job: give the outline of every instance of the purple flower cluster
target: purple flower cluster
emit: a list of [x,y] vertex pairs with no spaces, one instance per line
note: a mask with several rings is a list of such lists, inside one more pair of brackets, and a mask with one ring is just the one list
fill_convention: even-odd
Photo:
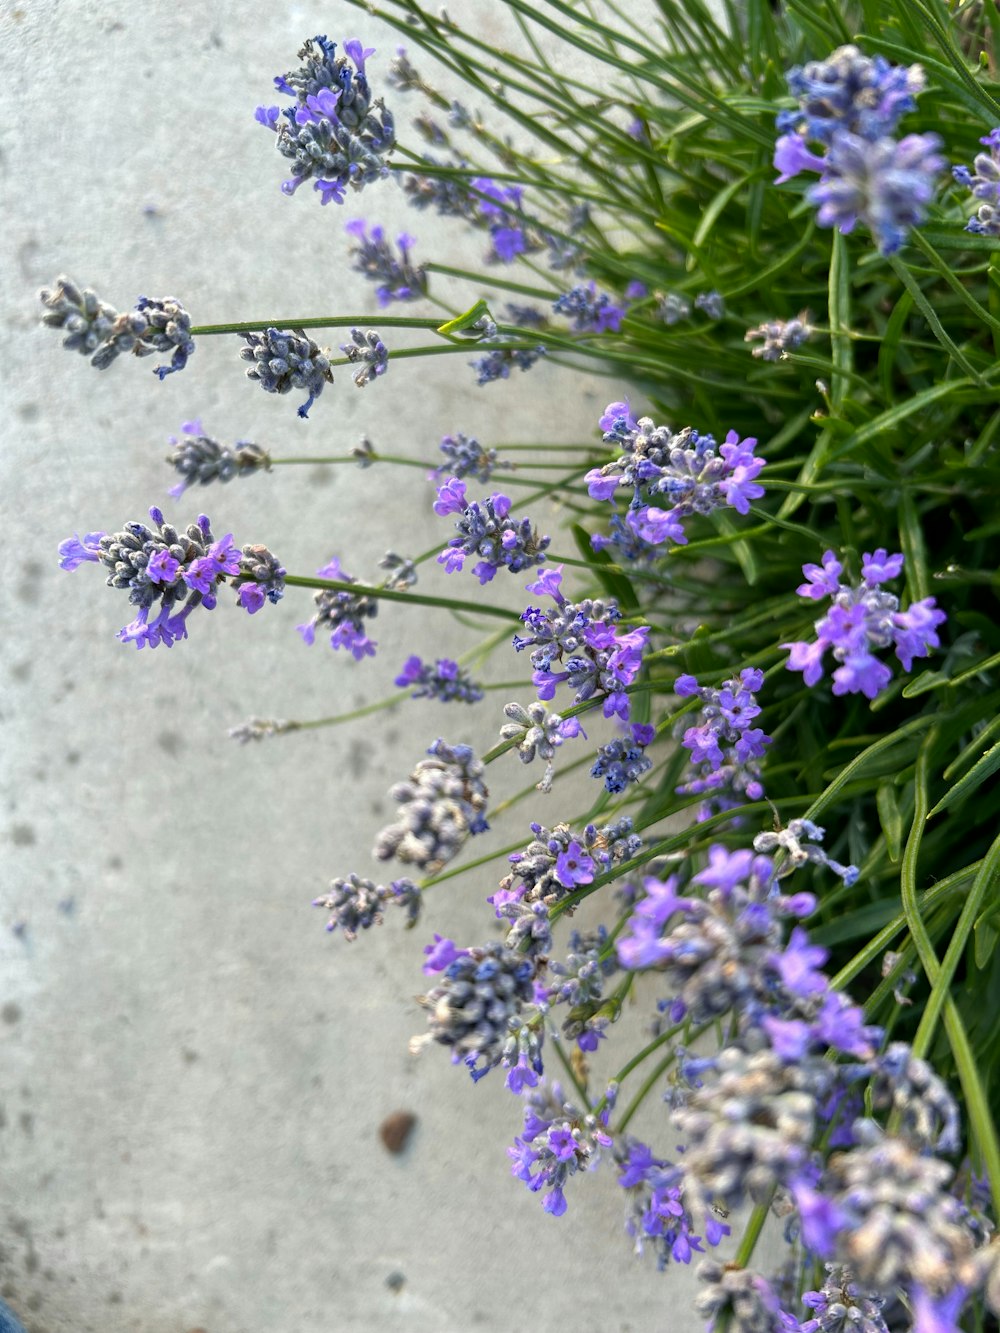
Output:
[[[952,1330],[968,1296],[993,1280],[996,1268],[987,1226],[956,1193],[953,1168],[936,1154],[952,1154],[959,1145],[959,1109],[942,1079],[902,1041],[879,1053],[882,1031],[865,1025],[864,1012],[821,971],[828,954],[797,924],[785,939],[782,919],[808,916],[816,904],[811,894],[782,895],[778,879],[795,867],[794,847],[822,832],[802,820],[782,845],[793,863],[776,872],[770,857],[711,847],[708,867],[692,876],[688,895],[681,896],[680,876],[648,880],[616,948],[624,968],[658,968],[671,982],[670,1021],[710,1021],[731,1015],[731,1042],[713,1057],[693,1059],[678,1049],[680,1081],[671,1093],[673,1123],[685,1146],[673,1177],[658,1183],[682,1186],[685,1205],[761,1201],[779,1189],[788,1238],[798,1238],[808,1261],[832,1260],[825,1288],[804,1298],[814,1317],[802,1324],[782,1309],[776,1288],[748,1270],[736,1269],[731,1283],[719,1266],[703,1265],[698,1275],[709,1285],[697,1305],[703,1313],[753,1304],[749,1327],[802,1333],[883,1332],[882,1304],[902,1294],[922,1330]],[[870,1084],[870,1115],[850,1121],[861,1109],[860,1089]],[[817,1139],[841,1149],[824,1159],[816,1153]],[[637,1157],[640,1174],[653,1162],[644,1149]],[[882,1129],[874,1115],[890,1114],[890,1130]],[[761,834],[754,848],[775,845]]]
[[542,1070],[541,1041],[532,1024],[523,1023],[523,1010],[534,1002],[535,960],[496,941],[481,947],[457,949],[451,941],[436,938],[435,944],[424,949],[429,958],[423,971],[442,973],[438,982],[417,1002],[428,1011],[429,1034],[411,1042],[411,1049],[418,1049],[430,1039],[450,1047],[454,1064],[463,1059],[476,1081],[500,1063],[512,1070],[515,1091],[520,1089],[516,1068],[527,1069],[527,1078],[535,1083]]
[[548,711],[544,702],[536,700],[525,708],[514,700],[504,705],[504,714],[509,720],[500,729],[501,741],[516,741],[515,748],[521,763],[531,763],[537,756],[546,761],[545,775],[536,787],[547,794],[551,790],[554,773],[553,759],[555,751],[566,740],[585,734],[577,717],[563,719],[560,714]]
[[574,330],[601,333],[606,331],[619,332],[625,313],[624,309],[615,304],[608,293],[597,291],[595,284],[592,280],[588,285],[575,287],[555,300],[553,304],[553,312],[572,318]]
[[167,437],[173,448],[167,460],[183,480],[168,490],[171,497],[178,498],[192,484],[206,485],[216,481],[223,483],[270,467],[270,455],[264,448],[249,441],[237,441],[233,447],[223,445],[206,435],[200,419],[182,423],[182,437]]
[[112,534],[95,532],[65,540],[59,546],[60,568],[71,572],[85,562],[102,563],[109,571],[107,586],[128,590],[130,602],[139,609],[135,619],[117,633],[122,642],[134,642],[137,648],[167,646],[187,637],[186,618],[197,605],[211,611],[217,604],[217,587],[231,578],[240,605],[252,615],[268,600],[276,603],[283,594],[285,571],[264,546],[245,546],[242,551],[234,546],[232,534],[214,540],[208,518],[202,515],[182,533],[166,521],[161,511],[154,506],[148,511],[156,529],[137,521],[126,523],[122,531]]
[[351,363],[356,363],[358,367],[353,374],[354,383],[357,387],[362,388],[384,374],[388,367],[389,351],[377,332],[371,329],[364,331],[352,327],[351,334],[351,342],[342,345],[341,349]]
[[592,1169],[599,1163],[601,1150],[610,1147],[613,1141],[598,1117],[581,1111],[563,1098],[562,1090],[558,1082],[538,1087],[525,1097],[524,1130],[507,1151],[513,1162],[512,1174],[525,1183],[532,1192],[547,1190],[542,1199],[544,1210],[554,1216],[562,1216],[568,1207],[563,1189],[568,1179],[580,1171]]
[[832,603],[826,615],[815,622],[816,640],[782,644],[791,651],[787,669],[802,671],[805,685],[813,686],[824,676],[823,658],[828,649],[840,665],[833,672],[833,694],[860,693],[873,700],[892,680],[891,668],[874,656],[874,650],[892,646],[905,671],[911,671],[914,658],[925,657],[940,644],[937,628],[948,618],[931,596],[912,603],[905,612],[899,610],[899,598],[884,590],[881,585],[900,576],[904,562],[903,554],[888,555],[883,547],[862,555],[862,580],[857,586],[841,582],[842,564],[830,549],[824,553],[821,565],[805,564],[802,569],[807,581],[796,589],[800,596],[816,601],[829,597]]
[[561,592],[562,567],[545,571],[526,590],[553,597],[555,608],[527,608],[521,618],[530,633],[513,637],[515,651],[532,648],[533,682],[542,701],[552,700],[557,685],[564,683],[575,691],[574,702],[585,702],[600,692],[604,694],[603,715],[629,721],[630,703],[626,689],[638,677],[649,631],[645,626],[623,632],[616,628],[621,617],[616,603],[586,599],[577,604],[567,601]]
[[[626,539],[621,527],[609,537],[597,535],[591,539],[596,549],[613,544],[628,558],[637,550],[652,553],[665,541],[687,544],[683,520],[694,514],[708,514],[725,504],[746,515],[752,501],[765,493],[756,479],[765,463],[754,455],[755,438],[741,439],[732,431],[719,449],[712,435],[702,436],[690,426],[674,434],[666,427],[657,427],[649,417],[635,420],[627,402],[610,403],[600,421],[605,441],[622,451],[617,459],[585,474],[590,497],[613,502],[618,488],[630,488],[632,493],[623,528],[642,545],[637,549]],[[665,499],[669,507],[660,507],[660,501]]]
[[410,698],[434,698],[446,703],[456,701],[474,703],[485,697],[482,688],[474,682],[466,671],[451,659],[437,659],[435,663],[424,663],[418,655],[410,655],[394,682],[397,686],[411,691]]
[[[319,589],[313,594],[317,609],[310,621],[296,627],[306,644],[311,646],[315,641],[316,630],[331,630],[330,644],[336,650],[346,648],[357,661],[375,655],[376,643],[368,638],[365,632],[365,622],[378,614],[378,600],[366,594],[354,594],[345,590]],[[329,563],[317,571],[318,577],[350,583],[357,582],[356,578],[344,572],[338,558],[334,557]]]
[[816,906],[812,894],[782,895],[777,886],[770,858],[744,850],[731,853],[717,844],[710,849],[708,866],[693,876],[693,883],[705,896],[679,896],[680,879],[675,874],[663,881],[647,876],[643,895],[632,911],[627,929],[616,942],[621,966],[634,969],[657,968],[670,980],[669,1013],[672,1023],[688,1017],[699,1023],[735,1011],[743,1023],[761,1025],[773,1007],[779,979],[787,975],[794,994],[811,962],[822,961],[827,955],[821,950],[806,955],[798,936],[794,934],[787,957],[778,957],[782,937],[780,918],[807,916]]
[[246,374],[249,379],[257,381],[266,393],[286,394],[294,388],[306,392],[309,398],[297,408],[298,417],[306,419],[310,408],[327,383],[334,382],[328,351],[321,350],[318,345],[305,335],[272,327],[260,333],[247,332],[241,335],[248,345],[240,349],[240,358],[252,363]]
[[[529,370],[542,357],[546,355],[546,349],[542,344],[534,347],[495,347],[469,364],[476,370],[477,376],[476,382],[479,387],[498,380],[504,380],[508,378],[513,367],[524,371]],[[500,335],[495,341],[502,343],[510,341],[505,335]]]
[[483,485],[487,482],[495,468],[511,468],[511,463],[497,462],[497,450],[485,448],[474,438],[459,432],[456,436],[448,435],[441,438],[440,448],[448,460],[430,475],[435,478],[448,474],[459,480],[471,474]]
[[631,724],[627,735],[615,738],[598,749],[596,761],[591,770],[591,777],[603,779],[607,791],[615,795],[624,791],[629,784],[635,782],[652,767],[652,762],[645,754],[645,749],[655,737],[655,727],[645,724]]
[[764,797],[759,763],[772,739],[753,723],[762,711],[755,698],[763,683],[763,672],[750,668],[741,671],[739,677],[726,680],[717,688],[700,686],[693,675],[681,675],[675,683],[675,691],[681,698],[698,697],[703,701],[698,723],[684,730],[681,743],[689,750],[697,776],[676,789],[679,794],[709,795],[699,812],[700,818],[739,806],[747,800],[756,801]]
[[979,140],[980,144],[990,151],[978,153],[974,159],[972,169],[962,165],[953,167],[952,174],[957,183],[969,190],[978,203],[977,212],[966,224],[966,230],[976,234],[991,236],[1000,236],[1000,155],[1000,126]]
[[395,255],[383,228],[378,225],[372,225],[369,232],[368,224],[363,219],[356,219],[346,224],[345,229],[355,242],[351,250],[355,269],[377,284],[375,295],[381,308],[395,301],[409,301],[419,299],[427,294],[427,276],[424,266],[414,266],[410,257],[410,251],[416,242],[415,238],[404,232],[395,239],[399,257]]
[[274,79],[276,90],[295,99],[289,107],[259,106],[254,115],[258,123],[275,133],[277,150],[292,163],[291,176],[280,185],[283,193],[291,196],[305,180],[312,179],[323,203],[343,203],[347,187],[357,190],[389,173],[383,157],[395,146],[393,117],[380,100],[373,101],[364,66],[374,51],[355,40],[344,42],[345,56],[336,56],[336,44],[321,34],[306,41],[298,54],[303,65]]
[[387,887],[352,873],[346,879],[337,878],[332,881],[329,893],[313,900],[312,905],[331,912],[325,930],[332,932],[339,928],[347,942],[353,942],[360,931],[382,923],[384,906],[388,904],[405,908],[407,912],[407,924],[410,928],[417,923],[422,905],[422,894],[412,880],[404,878],[394,881]]
[[472,195],[477,219],[488,227],[490,236],[490,250],[486,257],[486,262],[512,263],[519,255],[539,248],[537,241],[530,237],[517,213],[521,208],[523,189],[515,185],[502,185],[488,177],[475,177],[469,182],[478,195]]
[[[601,924],[595,931],[586,933],[571,932],[566,960],[549,959],[548,968],[552,981],[536,985],[536,996],[542,996],[546,1007],[562,1004],[570,1006],[568,1015],[562,1025],[562,1033],[568,1040],[575,1041],[579,1050],[588,1053],[595,1051],[604,1035],[604,1031],[615,1015],[615,1000],[604,1005],[604,982],[620,969],[614,950],[608,943],[608,930]],[[584,872],[579,882],[592,882],[593,862],[582,854],[578,844],[572,844],[563,857],[583,863]]]
[[[695,1252],[704,1253],[701,1236],[694,1232],[695,1222],[683,1199],[683,1169],[655,1156],[648,1145],[630,1136],[615,1150],[619,1163],[618,1184],[628,1192],[625,1231],[634,1239],[636,1253],[642,1254],[648,1245],[653,1249],[661,1272],[671,1262],[689,1264]],[[731,1228],[707,1213],[704,1220],[704,1240],[716,1247],[723,1238],[731,1233]]]
[[510,517],[511,500],[498,492],[481,502],[466,502],[465,483],[452,477],[439,487],[433,511],[441,517],[454,513],[461,514],[456,523],[457,535],[450,539],[438,560],[450,574],[462,569],[467,557],[477,555],[482,558],[473,570],[482,585],[491,581],[501,567],[506,567],[510,573],[517,573],[545,561],[544,551],[551,542],[548,536],[539,536],[528,518],[518,520]]
[[394,857],[404,863],[415,865],[428,874],[434,874],[456,855],[469,836],[484,832],[489,827],[484,816],[489,792],[483,780],[484,767],[468,745],[450,745],[439,738],[427,751],[428,757],[418,762],[408,779],[393,786],[389,793],[399,806],[396,822],[379,832],[373,852],[378,861]]
[[[942,141],[937,134],[911,134],[897,140],[893,135],[901,117],[915,108],[915,95],[924,88],[924,76],[920,66],[893,66],[881,57],[869,58],[850,45],[837,48],[828,59],[793,68],[788,75],[789,89],[799,102],[799,110],[779,113],[774,162],[780,184],[805,170],[819,172],[819,182],[808,189],[807,198],[816,206],[819,225],[850,233],[860,219],[869,227],[883,255],[900,249],[910,228],[923,221],[945,160],[938,151]],[[810,141],[826,148],[823,157],[807,148]]]
[[788,321],[776,320],[766,321],[748,330],[743,337],[745,342],[761,342],[761,346],[752,347],[752,356],[772,363],[787,358],[789,352],[795,350],[811,336],[813,330],[808,323],[808,312],[803,311],[796,317]]
[[581,835],[575,835],[568,824],[559,823],[550,830],[537,823],[530,824],[534,838],[523,851],[509,855],[511,869],[487,901],[493,906],[497,917],[511,922],[507,938],[508,946],[535,954],[547,952],[551,948],[550,909],[580,886],[593,882],[594,877],[637,855],[642,847],[642,839],[634,832],[631,819],[623,817],[614,823],[600,828],[589,823]]
[[162,381],[167,375],[183,369],[196,347],[190,333],[191,317],[174,297],[154,298],[140,296],[132,312],[119,313],[88,289],[79,287],[66,276],[59,276],[52,289],[42,289],[39,296],[46,308],[42,324],[67,330],[62,346],[90,357],[91,364],[99,369],[107,368],[120,355],[129,352],[139,358],[157,353],[171,355],[170,365],[156,367],[154,371]]

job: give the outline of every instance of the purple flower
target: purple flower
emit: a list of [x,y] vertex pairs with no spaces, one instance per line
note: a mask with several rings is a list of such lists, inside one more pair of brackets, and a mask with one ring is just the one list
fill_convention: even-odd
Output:
[[256,614],[264,605],[267,599],[265,591],[259,584],[252,582],[242,584],[238,591],[238,599],[241,606],[251,615]]
[[82,541],[77,534],[60,543],[58,551],[60,557],[59,568],[65,571],[73,571],[86,561],[100,562],[101,556],[99,542],[106,534],[102,531],[86,533]]
[[816,600],[835,595],[839,590],[839,577],[842,571],[841,561],[837,560],[832,550],[827,550],[822,557],[822,565],[807,564],[802,567],[807,582],[796,588],[798,595]]
[[804,139],[798,134],[788,134],[780,137],[776,142],[773,160],[773,164],[779,174],[774,183],[780,185],[805,170],[821,173],[825,167],[825,159],[811,152],[807,147]]
[[364,48],[359,40],[351,39],[343,43],[344,50],[354,63],[359,73],[365,75],[365,63],[368,58],[375,54],[375,48]]
[[833,1202],[814,1189],[803,1177],[791,1182],[790,1187],[801,1221],[803,1239],[810,1250],[822,1258],[833,1254],[839,1233],[849,1224],[849,1220]]
[[626,400],[609,404],[606,408],[598,423],[600,428],[603,432],[618,436],[624,436],[638,429],[638,424],[631,411],[630,403]]
[[[902,553],[889,556],[885,548],[878,548],[872,553],[865,552],[862,556],[862,574],[866,583],[874,585],[898,578],[902,572],[904,560]],[[839,575],[840,569],[838,564],[837,572]]]
[[451,513],[462,512],[466,506],[466,484],[456,478],[449,478],[438,488],[436,501],[433,506],[434,512],[440,516],[446,516]]
[[542,570],[537,578],[533,583],[526,585],[525,590],[541,595],[550,595],[558,604],[564,604],[565,600],[560,591],[563,571],[563,565],[554,568],[550,567]]
[[592,882],[594,877],[594,862],[582,849],[577,841],[573,841],[557,858],[555,874],[560,884],[567,888],[571,888],[579,884],[587,884]]
[[468,950],[457,948],[454,942],[435,933],[433,943],[425,946],[423,951],[426,956],[426,960],[422,967],[422,971],[428,975],[443,971],[457,958],[468,955]]
[[787,991],[794,996],[805,998],[828,991],[829,981],[825,974],[815,969],[825,963],[829,952],[820,946],[810,945],[808,933],[801,927],[794,927],[783,953],[771,955],[770,962],[778,972]]
[[530,1088],[537,1087],[539,1080],[539,1075],[529,1063],[529,1057],[526,1051],[522,1051],[516,1064],[510,1067],[505,1080],[505,1087],[516,1095],[520,1095],[526,1087]]
[[936,602],[932,596],[910,605],[906,612],[896,612],[893,616],[896,655],[906,671],[911,671],[913,657],[928,657],[930,649],[940,647],[940,640],[935,628],[947,619],[946,614],[936,608]]

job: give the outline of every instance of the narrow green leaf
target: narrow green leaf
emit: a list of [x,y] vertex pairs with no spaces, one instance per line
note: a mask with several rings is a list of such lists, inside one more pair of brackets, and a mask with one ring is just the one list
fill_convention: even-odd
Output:
[[849,334],[851,323],[850,290],[850,271],[847,243],[840,231],[834,231],[829,276],[828,301],[833,363],[835,368],[832,378],[830,396],[834,408],[839,408],[847,392],[850,375],[853,369],[853,346]]
[[933,670],[929,670],[921,673],[905,685],[902,691],[902,697],[908,699],[916,697],[930,690],[951,684],[950,678],[941,672]]
[[437,332],[443,336],[448,337],[458,334],[462,334],[480,319],[490,317],[489,307],[485,299],[480,299],[468,310],[459,316],[439,326]]
[[989,913],[983,913],[975,923],[974,932],[974,957],[977,968],[982,971],[991,959],[995,951],[997,942],[1000,937],[992,914],[995,909],[990,909]]
[[893,372],[895,368],[897,353],[908,316],[913,306],[913,299],[909,291],[904,291],[900,296],[887,323],[879,350],[878,363],[879,379],[884,398],[891,403],[894,397],[892,386]]
[[968,232],[956,226],[948,231],[942,228],[928,227],[922,228],[920,235],[938,250],[962,250],[972,253],[1000,253],[1000,238],[986,235],[979,235]]
[[912,1045],[914,1056],[922,1057],[928,1050],[945,1002],[948,998],[952,980],[965,950],[966,944],[988,890],[995,892],[1000,880],[1000,834],[994,840],[971,886],[936,976],[932,978],[932,986]]
[[895,862],[899,860],[901,852],[903,829],[903,819],[898,800],[894,782],[886,780],[880,783],[876,793],[876,805],[888,852],[891,860]]
[[911,600],[922,600],[930,594],[927,553],[923,532],[912,491],[908,489],[903,492],[898,510],[900,538],[905,558],[905,577]]
[[946,398],[955,392],[957,388],[965,387],[969,382],[961,379],[940,383],[920,392],[873,418],[826,454],[822,461],[828,463],[850,454],[856,449],[882,434],[893,430],[910,417],[923,411],[933,403]]
[[958,783],[954,784],[928,814],[928,819],[950,806],[980,786],[1000,768],[1000,741],[990,748]]
[[978,384],[982,383],[981,377],[946,331],[932,305],[907,267],[894,255],[890,255],[889,262],[900,280],[911,294],[915,303],[927,322],[933,334],[964,373]]
[[985,752],[984,748],[989,740],[1000,730],[1000,717],[994,717],[990,723],[982,729],[948,766],[944,771],[943,776],[947,782],[959,771],[963,768],[968,761]]
[[740,177],[723,187],[714,197],[706,207],[693,237],[693,245],[696,249],[701,247],[711,231],[717,219],[728,204],[744,185],[753,179],[754,173]]

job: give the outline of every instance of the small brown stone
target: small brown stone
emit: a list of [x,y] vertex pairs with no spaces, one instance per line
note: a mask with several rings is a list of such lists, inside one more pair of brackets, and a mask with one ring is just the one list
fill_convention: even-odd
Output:
[[405,1148],[411,1133],[416,1123],[416,1116],[410,1112],[403,1110],[399,1110],[389,1115],[382,1123],[379,1128],[379,1135],[386,1149],[393,1154],[401,1154]]

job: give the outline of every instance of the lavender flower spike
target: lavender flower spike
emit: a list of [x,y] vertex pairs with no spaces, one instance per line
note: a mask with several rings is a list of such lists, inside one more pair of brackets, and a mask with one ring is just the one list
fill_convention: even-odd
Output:
[[215,541],[208,518],[202,515],[183,532],[166,522],[161,511],[154,506],[149,512],[154,528],[137,521],[127,523],[122,531],[112,534],[89,533],[83,543],[76,537],[60,545],[61,568],[72,571],[88,560],[104,564],[109,571],[108,586],[129,590],[129,601],[139,609],[135,620],[118,632],[121,642],[134,642],[138,648],[168,646],[187,636],[186,618],[199,604],[209,611],[216,606],[218,587],[232,578],[239,604],[252,615],[268,600],[275,602],[282,596],[285,572],[265,546],[246,546],[241,553],[234,545],[231,533]]
[[309,398],[296,409],[300,418],[306,418],[310,407],[322,391],[325,384],[334,382],[328,354],[304,334],[269,328],[260,333],[245,333],[241,335],[248,345],[240,350],[241,358],[254,364],[246,372],[248,378],[259,382],[265,392],[283,394],[290,392],[293,388],[306,391]]
[[389,173],[384,158],[395,145],[393,117],[381,100],[373,100],[365,71],[366,61],[375,51],[354,40],[344,43],[345,56],[336,55],[336,44],[323,35],[307,40],[298,54],[303,65],[274,79],[278,93],[297,99],[290,107],[259,106],[254,115],[259,124],[274,133],[277,150],[291,162],[291,177],[281,184],[282,192],[290,196],[309,178],[323,203],[343,203],[348,186],[356,191]]
[[[466,504],[456,524],[458,535],[450,539],[444,551],[437,559],[449,574],[462,569],[467,556],[476,555],[482,557],[473,570],[482,584],[491,581],[500,568],[505,567],[512,573],[520,572],[544,561],[544,552],[550,543],[549,536],[539,536],[528,518],[518,520],[510,517],[511,502],[507,496],[495,493],[485,500]],[[459,511],[464,502],[465,484],[452,478],[439,488],[435,511],[441,515]]]
[[171,365],[156,367],[154,372],[160,379],[183,368],[196,347],[190,334],[191,316],[174,297],[150,298],[140,296],[134,310],[121,314],[103,302],[89,289],[81,289],[65,276],[58,278],[53,289],[42,289],[40,296],[48,311],[41,319],[44,324],[68,330],[63,345],[90,357],[92,365],[99,369],[107,368],[119,355],[129,352],[140,358],[159,352],[171,354]]
[[352,363],[357,363],[358,367],[352,375],[357,387],[362,388],[386,372],[388,365],[389,351],[376,331],[372,330],[363,331],[353,327],[351,331],[352,342],[342,345],[341,349]]
[[488,826],[484,815],[489,791],[482,780],[483,766],[466,745],[451,746],[439,739],[428,750],[429,759],[420,760],[406,781],[396,784],[389,793],[400,806],[398,821],[379,832],[373,854],[379,861],[394,857],[405,863],[415,865],[427,874],[433,874],[455,856],[469,836],[485,831]]

